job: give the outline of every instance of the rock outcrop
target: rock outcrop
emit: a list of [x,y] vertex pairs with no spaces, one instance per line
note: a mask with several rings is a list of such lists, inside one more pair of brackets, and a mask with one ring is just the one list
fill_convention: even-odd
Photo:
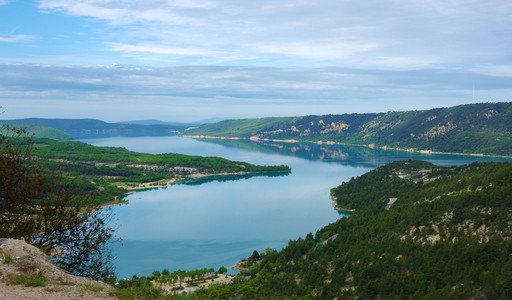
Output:
[[39,249],[20,240],[8,239],[4,239],[0,238],[0,300],[15,299],[114,299],[111,295],[113,291],[112,287],[102,282],[70,274],[66,272],[57,266]]

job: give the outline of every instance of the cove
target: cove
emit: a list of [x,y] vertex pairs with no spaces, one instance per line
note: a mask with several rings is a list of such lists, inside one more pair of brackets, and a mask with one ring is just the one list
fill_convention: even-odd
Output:
[[124,241],[112,245],[117,258],[114,262],[118,278],[148,275],[155,270],[196,269],[206,267],[232,266],[241,259],[250,256],[254,250],[262,251],[268,248],[281,249],[290,241],[317,230],[343,216],[340,212],[335,211],[330,199],[330,189],[351,178],[362,174],[374,168],[396,160],[421,159],[440,165],[458,165],[478,161],[511,161],[505,158],[481,157],[461,155],[424,154],[357,147],[344,147],[337,145],[319,145],[311,143],[285,143],[226,140],[199,140],[175,136],[161,137],[116,137],[82,140],[93,145],[124,147],[133,151],[152,153],[163,153],[170,152],[193,155],[218,156],[233,160],[265,165],[289,165],[292,169],[291,175],[283,176],[248,176],[226,180],[215,178],[201,182],[186,182],[168,187],[138,192],[126,197],[130,204],[111,207],[118,223],[117,233]]

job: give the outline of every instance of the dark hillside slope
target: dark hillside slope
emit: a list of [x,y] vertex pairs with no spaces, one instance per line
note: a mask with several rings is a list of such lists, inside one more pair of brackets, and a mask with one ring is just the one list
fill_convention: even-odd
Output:
[[13,128],[17,128],[26,130],[28,135],[32,137],[39,138],[47,138],[57,140],[70,140],[75,138],[75,137],[67,133],[57,129],[51,127],[40,125],[27,123],[23,123],[11,121],[0,121],[0,127],[4,131],[0,130],[0,134],[6,134],[5,130],[8,127]]
[[28,118],[26,119],[12,120],[9,122],[15,122],[29,124],[36,124],[51,127],[81,138],[110,135],[134,136],[151,135],[159,136],[162,135],[171,135],[176,134],[180,131],[185,129],[185,127],[173,125],[158,124],[152,125],[126,124],[114,123],[110,123],[94,119],[54,119],[32,118]]
[[392,112],[373,114],[354,114],[311,116],[288,118],[275,118],[253,119],[223,121],[219,123],[206,125],[186,131],[186,135],[223,136],[266,139],[293,139],[301,141],[329,141],[348,144],[369,145],[405,149],[428,150],[440,152],[471,153],[477,153],[497,155],[512,155],[512,102],[505,103],[486,103],[463,105],[447,108],[439,108],[421,111]]
[[209,124],[197,127],[193,127],[186,130],[185,134],[196,134],[208,136],[239,137],[244,137],[248,138],[259,133],[276,130],[288,126],[289,122],[294,122],[301,117],[292,118],[286,117],[277,117],[275,118],[245,119],[229,120],[225,120],[217,123]]
[[512,163],[474,163],[470,165],[455,167],[438,167],[426,162],[410,161],[391,163],[351,180],[332,190],[332,194],[336,197],[339,205],[357,208],[351,215],[321,229],[315,235],[309,234],[303,239],[292,241],[281,251],[266,250],[261,261],[248,260],[248,271],[232,285],[209,288],[203,296],[220,294],[244,298],[282,297],[286,298],[361,299],[511,299],[512,293]]

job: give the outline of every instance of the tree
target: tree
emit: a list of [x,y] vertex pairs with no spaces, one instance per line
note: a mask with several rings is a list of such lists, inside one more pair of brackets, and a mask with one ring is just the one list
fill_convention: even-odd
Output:
[[248,258],[248,261],[251,263],[253,263],[261,259],[261,257],[259,253],[257,252],[259,251],[254,250],[252,255]]
[[176,273],[179,279],[180,289],[182,286],[182,282],[185,278],[187,276],[187,272],[183,270],[178,270],[174,273]]
[[27,213],[32,213],[35,209],[35,204],[31,200],[38,197],[43,192],[43,188],[45,181],[44,177],[30,176],[32,174],[38,174],[40,170],[28,167],[25,161],[29,157],[30,153],[21,139],[11,139],[9,136],[19,137],[26,134],[23,130],[15,129],[5,127],[0,129],[0,165],[0,218],[2,226],[0,226],[0,236],[5,237],[20,238],[28,236],[33,233],[33,219],[26,217]]
[[52,257],[55,262],[65,269],[75,274],[100,279],[105,279],[114,275],[111,263],[112,256],[107,246],[107,242],[114,238],[114,229],[108,226],[111,219],[111,214],[99,211],[99,207],[92,204],[93,195],[80,195],[66,187],[66,180],[43,168],[40,159],[33,155],[34,143],[23,129],[12,128],[5,126],[0,129],[0,225],[0,237],[23,239],[28,243],[38,246],[47,254],[59,254]]
[[227,272],[228,271],[226,267],[225,266],[221,266],[218,270],[217,273],[218,273],[222,274]]

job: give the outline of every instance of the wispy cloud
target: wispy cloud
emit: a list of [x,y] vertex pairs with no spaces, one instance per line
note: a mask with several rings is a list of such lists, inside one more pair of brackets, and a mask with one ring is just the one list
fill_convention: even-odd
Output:
[[86,16],[109,21],[113,25],[131,24],[149,22],[159,22],[172,25],[184,23],[191,20],[183,15],[172,12],[174,8],[196,8],[201,7],[199,4],[194,7],[195,2],[181,1],[175,1],[171,2],[165,1],[118,1],[108,0],[102,1],[86,0],[82,1],[64,0],[39,0],[39,8],[50,11],[54,10],[63,12],[77,16]]
[[416,57],[377,57],[372,57],[372,64],[379,66],[393,66],[398,68],[407,69],[427,68],[430,66],[436,65],[440,63],[440,61],[434,59],[430,59],[427,57],[420,58]]
[[478,73],[492,76],[496,76],[503,77],[501,76],[508,77],[512,77],[512,65],[495,65],[493,66],[486,66],[478,67],[471,69],[476,73]]
[[182,117],[191,113],[201,113],[202,117],[225,116],[237,117],[279,114],[333,113],[417,109],[465,103],[469,101],[510,101],[512,93],[512,6],[508,0],[469,1],[463,0],[437,1],[370,0],[362,1],[336,0],[239,1],[233,0],[38,0],[36,8],[22,1],[0,1],[7,23],[13,26],[0,35],[2,46],[0,57],[0,101],[27,113],[31,103],[48,103],[47,113],[55,111],[81,113],[84,117],[99,113],[138,112],[145,111]]
[[303,42],[279,43],[263,43],[254,45],[254,47],[266,53],[270,53],[283,55],[287,55],[295,57],[312,59],[327,60],[338,60],[353,56],[354,54],[369,51],[378,48],[380,45],[373,43],[362,43],[359,41],[343,41],[328,39],[316,40]]
[[279,4],[272,0],[250,1],[215,0],[204,1],[190,0],[169,1],[159,0],[148,1],[82,0],[39,0],[39,8],[50,12],[57,11],[76,16],[84,16],[106,21],[112,26],[120,29],[123,34],[118,41],[109,40],[110,50],[139,53],[144,52],[147,59],[150,54],[191,56],[189,51],[182,51],[178,48],[188,48],[206,59],[211,58],[213,63],[218,62],[219,55],[226,61],[237,63],[241,60],[256,60],[278,64],[301,65],[300,58],[310,59],[310,63],[366,67],[377,65],[401,68],[408,67],[419,67],[457,65],[463,66],[476,61],[512,59],[510,53],[512,30],[512,7],[508,0],[469,1],[412,1],[406,3],[398,0],[385,1],[374,0],[355,2],[351,1],[323,0],[314,1],[294,0]]
[[135,45],[131,45],[115,43],[110,43],[111,50],[115,51],[132,52],[154,53],[157,54],[180,55],[212,55],[212,53],[205,50],[206,49],[201,49],[181,47],[176,47],[161,45],[160,44],[146,43]]
[[[436,106],[444,106],[448,103],[465,103],[473,101],[472,94],[475,84],[478,93],[492,95],[493,100],[505,101],[509,99],[512,83],[512,78],[504,76],[493,76],[465,71],[453,71],[430,69],[412,71],[335,68],[298,69],[278,68],[210,67],[167,67],[163,68],[126,66],[118,65],[114,67],[60,67],[25,65],[3,65],[0,75],[0,87],[3,91],[0,99],[38,99],[42,101],[68,99],[71,106],[77,97],[82,101],[95,101],[101,99],[108,106],[118,102],[122,99],[133,99],[141,104],[151,100],[153,107],[167,107],[188,105],[191,101],[198,106],[194,109],[203,113],[220,112],[224,115],[231,110],[230,105],[261,105],[261,111],[267,105],[267,115],[272,111],[268,107],[285,105],[290,106],[311,106],[318,105],[317,112],[322,112],[322,107],[339,107],[339,112],[346,112],[347,106],[353,111],[376,111],[394,109],[406,99],[410,108],[423,108],[433,102],[425,103],[425,99],[438,101]],[[476,101],[490,101],[479,97]],[[323,113],[336,113],[326,109]],[[312,113],[306,110],[299,114]],[[212,104],[216,106],[215,110],[211,109]]]
[[36,37],[32,35],[18,34],[12,34],[14,35],[0,36],[0,42],[16,43],[17,42],[25,42],[32,41],[36,39]]

